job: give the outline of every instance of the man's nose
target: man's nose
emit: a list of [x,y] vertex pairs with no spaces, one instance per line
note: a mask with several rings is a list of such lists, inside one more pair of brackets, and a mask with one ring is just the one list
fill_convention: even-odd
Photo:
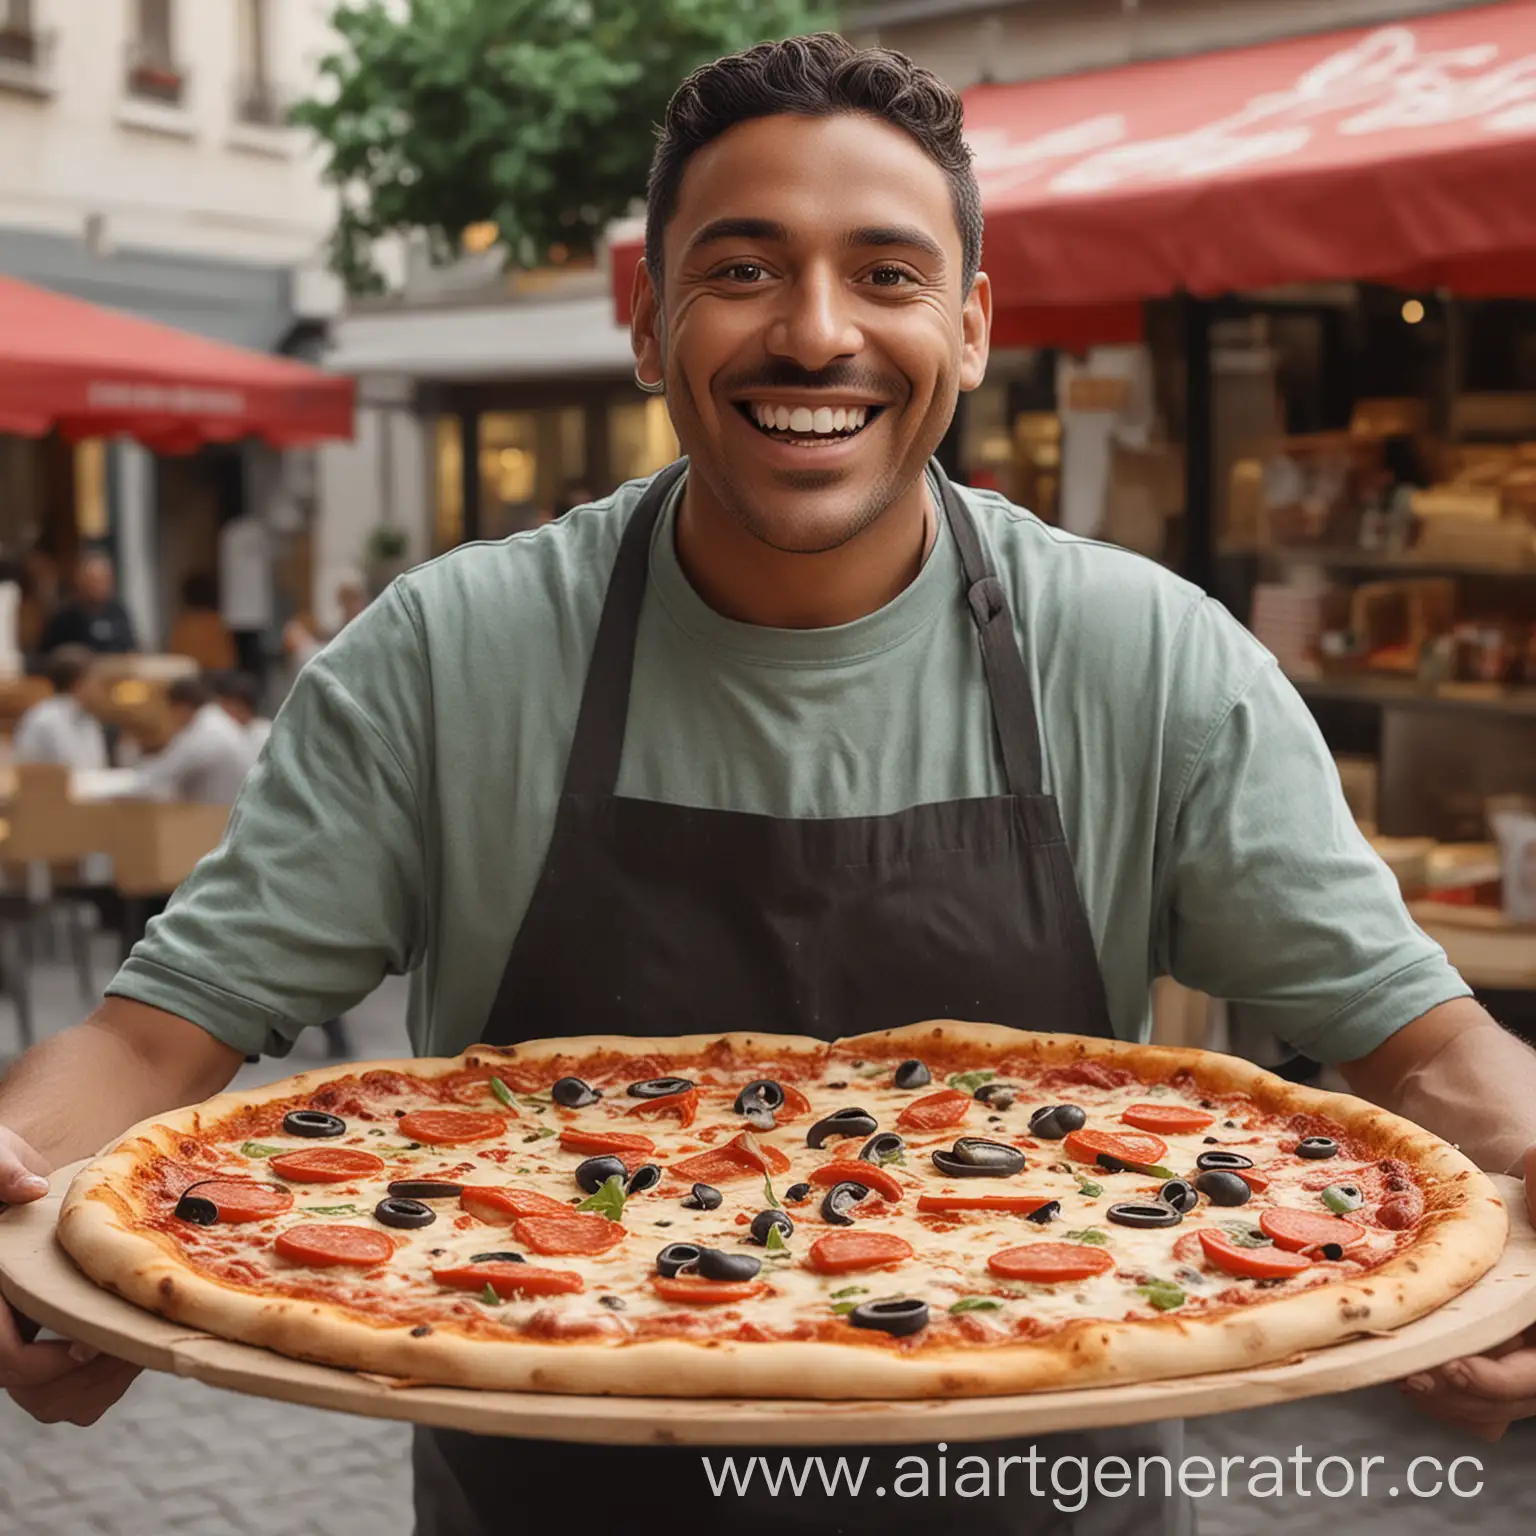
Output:
[[818,269],[805,272],[797,281],[785,287],[782,310],[776,317],[766,340],[769,352],[792,360],[808,371],[818,371],[841,357],[859,352],[863,345],[863,336],[854,318],[847,291],[839,275]]

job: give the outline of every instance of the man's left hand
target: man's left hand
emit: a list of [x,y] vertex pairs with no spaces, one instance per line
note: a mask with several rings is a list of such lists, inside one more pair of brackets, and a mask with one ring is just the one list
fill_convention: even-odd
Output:
[[[1499,1440],[1514,1421],[1536,1416],[1536,1329],[1532,1329],[1483,1355],[1456,1360],[1431,1371],[1414,1375],[1400,1385],[1410,1401],[1428,1414],[1491,1442]],[[1524,1157],[1526,1203],[1532,1224],[1536,1226],[1536,1145]]]

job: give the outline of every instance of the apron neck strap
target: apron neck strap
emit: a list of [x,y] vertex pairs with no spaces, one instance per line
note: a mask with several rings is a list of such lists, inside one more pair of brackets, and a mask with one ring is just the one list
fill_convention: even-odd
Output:
[[[668,499],[688,465],[681,459],[657,473],[625,527],[610,578],[585,682],[564,784],[564,795],[612,795],[617,782],[628,715],[636,639],[648,580],[651,539]],[[1021,798],[1042,793],[1041,748],[1031,689],[1014,633],[1007,595],[985,556],[971,515],[936,461],[929,466],[961,559],[968,609],[976,625],[1009,792]]]

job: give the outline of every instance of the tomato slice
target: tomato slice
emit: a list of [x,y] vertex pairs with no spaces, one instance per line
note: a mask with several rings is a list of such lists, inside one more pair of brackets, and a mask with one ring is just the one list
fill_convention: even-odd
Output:
[[1068,1155],[1080,1161],[1094,1163],[1102,1153],[1128,1163],[1144,1165],[1160,1164],[1167,1153],[1167,1144],[1155,1135],[1133,1131],[1116,1133],[1088,1128],[1069,1133],[1062,1144]]
[[1277,1247],[1292,1252],[1304,1252],[1332,1242],[1346,1249],[1364,1238],[1366,1233],[1364,1228],[1337,1215],[1280,1207],[1265,1210],[1259,1217],[1259,1228]]
[[335,1147],[298,1150],[273,1156],[268,1161],[268,1167],[279,1177],[294,1182],[337,1183],[375,1176],[384,1171],[385,1163],[379,1156],[363,1151]]
[[459,1196],[461,1208],[478,1219],[490,1223],[508,1223],[515,1219],[528,1216],[565,1216],[573,1214],[573,1207],[552,1197],[535,1191],[495,1187],[466,1187]]
[[767,1176],[787,1171],[790,1165],[789,1159],[775,1147],[762,1143],[749,1131],[744,1131],[732,1139],[722,1150],[749,1169]]
[[972,1195],[926,1194],[919,1197],[917,1211],[924,1214],[958,1213],[980,1211],[1027,1215],[1050,1203],[1054,1197],[1046,1195],[1008,1194],[980,1194]]
[[656,1296],[665,1301],[694,1305],[705,1305],[742,1302],[761,1294],[767,1287],[761,1280],[745,1281],[715,1281],[696,1276],[680,1275],[671,1277],[651,1276],[651,1284]]
[[282,1257],[293,1263],[317,1267],[348,1266],[363,1268],[373,1267],[392,1258],[395,1248],[392,1239],[383,1231],[350,1225],[314,1224],[296,1225],[279,1234],[274,1241],[274,1250]]
[[539,1296],[578,1293],[584,1290],[584,1281],[578,1273],[507,1261],[494,1260],[432,1270],[433,1278],[442,1285],[472,1292],[481,1292],[489,1284],[497,1296],[506,1299],[522,1296]]
[[887,1201],[898,1202],[904,1197],[905,1188],[888,1170],[865,1161],[849,1160],[829,1163],[815,1169],[810,1176],[810,1183],[829,1186],[847,1181],[861,1184]]
[[627,1234],[623,1226],[596,1213],[580,1213],[568,1210],[564,1214],[520,1217],[513,1225],[514,1236],[524,1246],[539,1254],[566,1256],[593,1255],[602,1253],[622,1242]]
[[1081,1281],[1114,1269],[1117,1261],[1104,1247],[1069,1242],[1043,1241],[1002,1250],[988,1258],[988,1270],[1001,1279],[1045,1283]]
[[691,1125],[696,1117],[699,1100],[697,1088],[690,1088],[684,1091],[645,1100],[626,1111],[627,1117],[673,1113],[677,1115],[680,1127],[685,1128]]
[[560,1132],[559,1141],[563,1149],[582,1153],[586,1155],[610,1153],[621,1158],[632,1171],[654,1151],[655,1143],[651,1138],[636,1134],[582,1129],[567,1127]]
[[898,1118],[897,1124],[904,1128],[924,1131],[945,1129],[961,1124],[974,1101],[970,1095],[955,1089],[947,1089],[911,1102],[904,1108]]
[[209,1200],[216,1206],[220,1222],[234,1224],[262,1220],[285,1213],[293,1207],[294,1197],[291,1190],[250,1180],[231,1179],[200,1183],[188,1191],[196,1197]]
[[1216,1117],[1214,1113],[1192,1106],[1177,1104],[1138,1103],[1130,1106],[1120,1115],[1124,1124],[1146,1131],[1170,1134],[1203,1130],[1213,1123]]
[[1220,1269],[1239,1277],[1260,1279],[1287,1278],[1303,1271],[1311,1266],[1312,1260],[1299,1253],[1288,1252],[1274,1248],[1244,1248],[1233,1243],[1221,1232],[1203,1228],[1197,1234],[1207,1260]]
[[506,1130],[507,1122],[504,1116],[492,1113],[463,1110],[432,1109],[408,1112],[397,1121],[399,1133],[422,1143],[441,1145],[481,1140],[500,1135]]
[[836,1275],[852,1271],[882,1267],[904,1262],[914,1256],[914,1250],[906,1240],[895,1234],[878,1232],[836,1231],[817,1238],[808,1251],[807,1262],[809,1268],[824,1275]]

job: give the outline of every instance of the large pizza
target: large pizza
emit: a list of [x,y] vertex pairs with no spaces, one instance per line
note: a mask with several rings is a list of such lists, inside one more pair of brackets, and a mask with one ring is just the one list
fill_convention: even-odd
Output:
[[590,1037],[471,1049],[458,1058],[330,1067],[146,1121],[76,1177],[61,1213],[61,1242],[94,1281],[165,1317],[296,1357],[438,1384],[560,1392],[846,1398],[984,1395],[1155,1379],[1257,1364],[1413,1320],[1462,1291],[1497,1261],[1508,1218],[1494,1186],[1461,1153],[1414,1125],[1356,1099],[1303,1088],[1225,1056],[941,1021],[824,1043],[790,1036]]

